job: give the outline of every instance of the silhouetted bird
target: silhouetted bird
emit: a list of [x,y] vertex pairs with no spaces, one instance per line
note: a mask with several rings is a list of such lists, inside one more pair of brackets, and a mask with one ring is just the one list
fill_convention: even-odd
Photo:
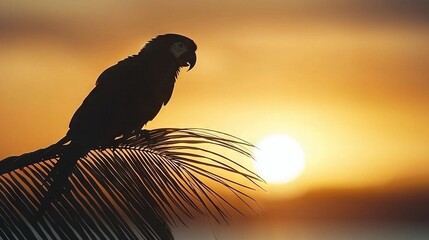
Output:
[[170,99],[176,79],[181,67],[189,66],[188,71],[192,69],[196,62],[196,44],[187,37],[175,34],[167,34],[158,36],[147,43],[140,52],[121,61],[104,71],[97,80],[96,85],[77,110],[70,121],[68,134],[56,144],[61,145],[68,143],[67,148],[47,177],[47,191],[41,202],[38,213],[42,214],[51,203],[55,199],[61,194],[77,161],[88,153],[92,146],[98,146],[112,142],[117,137],[130,135],[135,131],[140,130],[147,122],[152,120],[158,113],[163,105],[167,104]]

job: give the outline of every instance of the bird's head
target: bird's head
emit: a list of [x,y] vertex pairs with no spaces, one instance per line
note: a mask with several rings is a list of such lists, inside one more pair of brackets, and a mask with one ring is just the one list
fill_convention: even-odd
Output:
[[163,60],[173,61],[177,67],[184,67],[189,66],[188,72],[194,67],[196,63],[196,53],[197,47],[194,41],[184,36],[176,34],[163,34],[165,35],[160,35],[148,42],[140,53],[149,52],[156,54],[159,58],[163,58]]

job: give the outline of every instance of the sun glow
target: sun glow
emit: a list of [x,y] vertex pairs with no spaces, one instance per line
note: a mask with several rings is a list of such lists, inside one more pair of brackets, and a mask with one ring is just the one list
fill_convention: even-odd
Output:
[[258,174],[265,180],[270,183],[283,183],[292,181],[302,174],[305,165],[304,152],[301,145],[296,140],[289,136],[285,135],[269,135],[257,144],[257,148],[254,152],[255,160],[255,167]]

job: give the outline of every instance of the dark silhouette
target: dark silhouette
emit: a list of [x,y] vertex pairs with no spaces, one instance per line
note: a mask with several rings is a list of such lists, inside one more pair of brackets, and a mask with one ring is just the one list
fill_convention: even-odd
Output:
[[207,215],[219,222],[227,221],[231,212],[237,212],[243,215],[258,208],[256,202],[248,195],[248,191],[253,191],[261,180],[258,176],[231,158],[239,153],[246,158],[252,157],[249,148],[253,146],[244,140],[216,131],[204,129],[187,129],[165,128],[139,131],[127,138],[119,138],[105,145],[92,147],[88,154],[80,158],[69,177],[70,191],[63,191],[45,212],[42,218],[37,218],[39,205],[45,191],[44,181],[56,160],[62,156],[67,149],[66,145],[52,146],[19,156],[12,156],[0,161],[0,239],[33,239],[37,238],[50,239],[174,239],[169,225],[175,225],[177,220],[183,222],[189,218],[193,219],[199,215]]
[[[140,53],[122,61],[103,72],[100,76],[95,87],[72,118],[69,131],[63,139],[49,147],[18,156],[12,156],[0,161],[0,239],[163,239],[174,239],[169,225],[177,221],[184,222],[184,218],[195,218],[196,214],[208,215],[218,222],[227,221],[231,210],[245,215],[242,208],[253,211],[257,204],[246,192],[259,187],[258,183],[264,180],[230,157],[238,153],[248,158],[252,158],[249,148],[254,146],[243,140],[222,132],[204,129],[186,128],[182,129],[172,128],[145,130],[140,129],[156,116],[162,106],[169,102],[177,75],[181,67],[188,66],[190,70],[196,63],[196,46],[193,41],[180,35],[168,34],[159,36],[147,43]],[[221,188],[226,195],[218,193]]]
[[47,180],[48,190],[41,203],[40,214],[44,212],[46,207],[62,192],[73,169],[79,158],[85,156],[92,147],[106,144],[121,136],[130,136],[135,132],[140,130],[146,123],[154,118],[160,110],[162,106],[167,104],[172,94],[175,81],[181,67],[189,66],[189,70],[193,68],[196,62],[196,44],[189,38],[175,34],[167,34],[158,36],[147,43],[139,53],[123,60],[103,72],[97,80],[96,85],[77,110],[71,120],[66,136],[56,144],[61,145],[68,143],[67,148],[50,173]]

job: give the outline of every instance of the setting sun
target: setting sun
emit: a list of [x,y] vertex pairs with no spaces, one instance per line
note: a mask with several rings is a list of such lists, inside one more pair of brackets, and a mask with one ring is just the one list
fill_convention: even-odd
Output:
[[296,140],[289,136],[285,135],[270,135],[262,140],[257,146],[257,148],[254,153],[256,161],[255,166],[257,173],[269,183],[278,183],[289,182],[295,179],[303,172],[305,163],[304,158],[304,152],[300,144]]

